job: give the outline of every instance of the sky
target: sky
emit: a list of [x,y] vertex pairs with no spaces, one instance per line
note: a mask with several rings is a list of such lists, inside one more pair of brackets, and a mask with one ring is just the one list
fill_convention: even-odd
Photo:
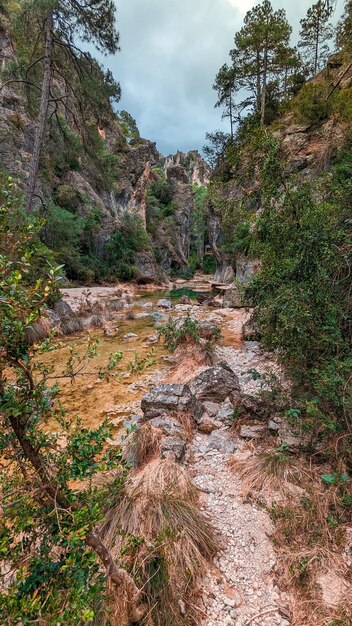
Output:
[[[118,110],[127,110],[136,120],[142,136],[156,142],[160,152],[165,155],[181,150],[201,149],[205,142],[205,134],[218,128],[227,131],[227,122],[221,120],[221,110],[215,109],[216,93],[212,88],[216,73],[223,64],[229,60],[228,54],[233,45],[234,34],[240,29],[245,13],[257,4],[258,0],[117,0],[117,17],[121,51],[114,56],[100,59],[112,72],[121,85],[122,97],[118,105]],[[300,20],[314,0],[271,0],[275,9],[284,8],[294,30],[293,39],[297,40]],[[339,17],[343,11],[343,0],[339,0],[335,15]]]

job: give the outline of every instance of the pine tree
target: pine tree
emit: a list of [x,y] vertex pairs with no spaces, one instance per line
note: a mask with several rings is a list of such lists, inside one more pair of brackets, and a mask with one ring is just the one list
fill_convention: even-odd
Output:
[[339,22],[337,29],[336,41],[338,49],[344,49],[352,52],[352,0],[347,0],[346,4],[345,2],[344,14]]
[[[120,91],[110,73],[102,74],[100,69],[90,55],[82,51],[78,46],[80,41],[93,43],[102,53],[115,53],[118,49],[118,35],[115,22],[116,7],[113,0],[87,0],[83,2],[76,0],[33,0],[20,3],[20,14],[17,20],[17,29],[21,33],[22,47],[19,64],[9,82],[22,82],[30,93],[40,94],[40,100],[32,156],[30,164],[26,198],[26,211],[30,210],[34,201],[40,158],[49,119],[55,118],[60,127],[58,111],[62,109],[65,114],[69,114],[77,127],[85,117],[82,110],[83,93],[88,94],[92,104],[99,104],[104,109],[104,100],[101,96],[103,90],[108,98],[119,99]],[[72,100],[77,101],[72,108]]]
[[329,21],[332,11],[331,5],[327,6],[323,0],[318,0],[318,2],[308,9],[306,17],[301,20],[300,40],[298,46],[303,50],[308,72],[311,76],[316,76],[318,72],[326,63],[327,58],[329,54],[329,47],[328,43],[331,39],[333,35],[333,29]]
[[256,6],[246,14],[243,28],[235,35],[235,48],[230,52],[236,73],[239,78],[239,82],[251,95],[255,109],[260,116],[261,123],[265,123],[265,114],[268,82],[285,70],[282,63],[283,51],[289,49],[289,41],[292,30],[287,20],[284,10],[274,11],[269,0],[265,0],[260,4]]

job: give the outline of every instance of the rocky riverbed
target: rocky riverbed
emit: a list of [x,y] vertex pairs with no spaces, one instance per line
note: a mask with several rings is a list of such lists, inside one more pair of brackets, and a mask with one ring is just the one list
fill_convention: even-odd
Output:
[[[47,358],[58,372],[68,353],[68,345],[73,343],[79,355],[84,349],[88,334],[100,340],[97,368],[116,350],[123,352],[118,375],[103,384],[95,378],[83,377],[73,382],[63,383],[63,401],[72,415],[79,412],[85,423],[95,425],[108,415],[116,426],[112,444],[123,445],[127,459],[134,464],[136,460],[129,450],[128,430],[133,423],[139,430],[148,425],[158,433],[159,446],[151,453],[176,462],[187,468],[199,492],[200,508],[218,535],[220,548],[211,566],[199,582],[201,590],[198,612],[204,626],[296,626],[298,621],[292,621],[294,599],[280,589],[277,574],[277,557],[273,542],[273,525],[267,510],[254,501],[243,501],[241,477],[233,464],[229,468],[228,461],[249,459],[258,441],[267,440],[275,447],[283,443],[295,447],[297,440],[281,416],[263,413],[262,393],[265,389],[267,373],[285,385],[282,374],[273,354],[265,352],[256,341],[248,341],[245,337],[251,315],[250,309],[223,308],[219,299],[201,304],[194,298],[178,293],[176,298],[169,297],[172,292],[141,291],[130,289],[99,288],[87,290],[77,289],[63,290],[63,301],[73,313],[74,318],[84,315],[89,318],[97,305],[105,319],[100,328],[84,330],[62,341],[61,352],[49,354]],[[193,358],[189,349],[175,355],[169,353],[158,335],[160,327],[170,316],[180,324],[188,316],[201,324],[219,327],[222,337],[213,354],[211,365]],[[176,416],[191,415],[188,432]],[[207,287],[202,277],[202,292]]]

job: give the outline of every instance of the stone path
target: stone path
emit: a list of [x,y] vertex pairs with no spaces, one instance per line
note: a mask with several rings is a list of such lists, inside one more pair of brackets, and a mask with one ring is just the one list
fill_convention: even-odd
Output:
[[275,554],[271,540],[272,528],[271,520],[266,512],[258,509],[252,504],[244,504],[238,493],[239,484],[234,473],[227,468],[228,454],[207,448],[207,435],[196,434],[193,444],[193,452],[190,468],[193,474],[195,483],[201,491],[201,499],[203,510],[220,534],[222,546],[221,552],[215,560],[213,570],[204,581],[203,609],[207,616],[203,626],[290,626],[290,621],[284,617],[289,598],[280,592],[276,586],[273,571],[275,564]]

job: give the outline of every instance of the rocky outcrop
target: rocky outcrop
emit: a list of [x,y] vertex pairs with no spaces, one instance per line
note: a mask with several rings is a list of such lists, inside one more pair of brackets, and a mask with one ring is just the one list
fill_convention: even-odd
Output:
[[229,366],[225,363],[221,363],[213,367],[207,369],[199,374],[191,383],[191,390],[195,396],[200,401],[207,401],[222,402],[231,394],[234,396],[239,395],[240,391],[239,381],[237,376]]
[[153,388],[144,396],[141,403],[141,407],[144,414],[144,420],[148,420],[157,417],[170,413],[187,413],[191,415],[195,418],[202,416],[203,409],[187,385],[179,385],[175,384],[171,385],[165,384]]
[[174,155],[170,155],[165,158],[163,162],[164,171],[167,173],[168,169],[173,166],[181,166],[185,172],[187,177],[187,180],[191,185],[206,186],[210,183],[211,170],[209,166],[196,149],[185,153],[179,151]]

